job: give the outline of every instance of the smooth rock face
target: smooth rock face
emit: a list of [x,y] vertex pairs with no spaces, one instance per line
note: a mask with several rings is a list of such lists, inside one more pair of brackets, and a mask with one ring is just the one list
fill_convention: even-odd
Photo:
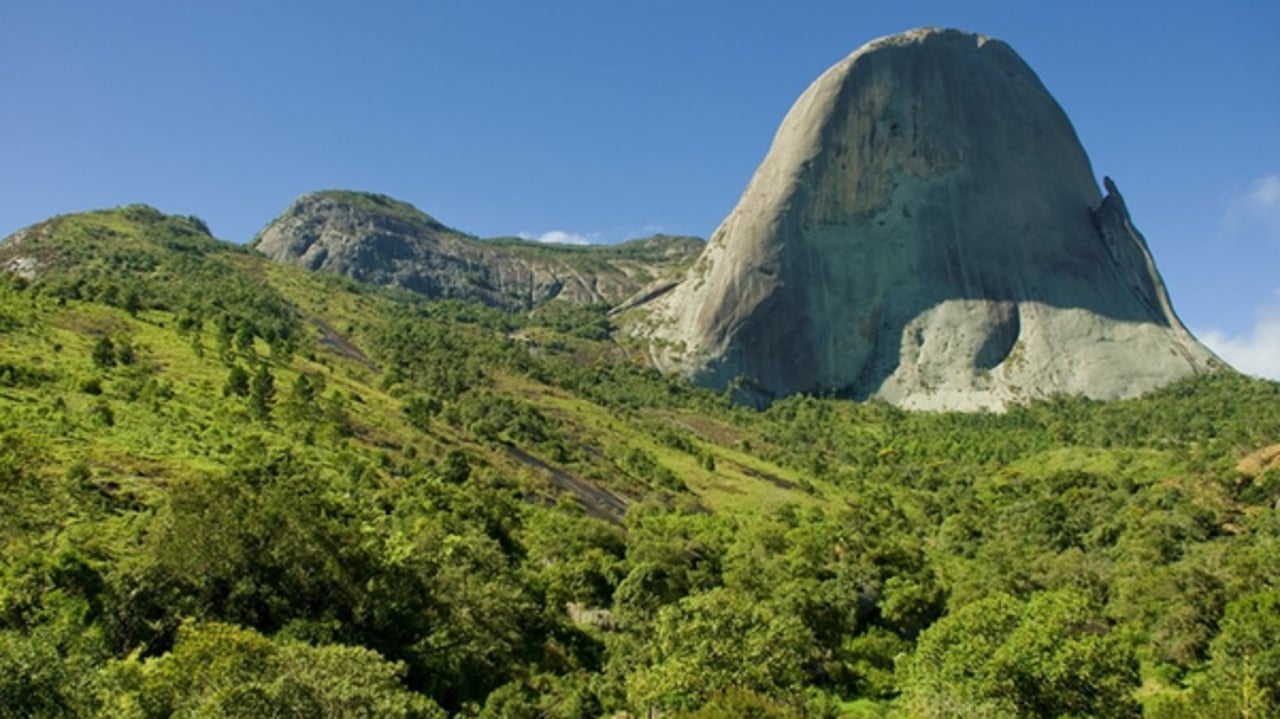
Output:
[[618,303],[656,284],[672,282],[679,272],[704,246],[697,238],[659,236],[608,246],[554,246],[512,239],[480,240],[449,228],[411,205],[380,195],[348,191],[323,191],[302,196],[252,240],[252,246],[272,259],[312,270],[341,274],[368,283],[397,286],[432,297],[476,300],[507,309],[524,309],[556,299],[577,303]]
[[1005,43],[960,31],[924,29],[871,42],[818,78],[795,103],[737,206],[719,227],[682,284],[649,304],[637,331],[652,338],[654,362],[716,389],[734,385],[742,399],[760,403],[798,392],[832,393],[859,398],[877,397],[907,408],[972,410],[1004,407],[1009,401],[1063,393],[1106,399],[1136,395],[1182,377],[1224,366],[1179,323],[1147,247],[1112,182],[1102,197],[1087,158],[1066,116],[1029,67]]

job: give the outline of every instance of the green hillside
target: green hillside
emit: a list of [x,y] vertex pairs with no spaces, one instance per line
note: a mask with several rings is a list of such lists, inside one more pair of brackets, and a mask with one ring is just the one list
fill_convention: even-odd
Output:
[[0,243],[0,397],[0,717],[444,716],[529,717],[673,716],[706,717],[891,716],[1266,717],[1280,712],[1280,384],[1224,374],[1182,383],[1140,400],[1105,403],[1063,397],[997,414],[912,414],[886,406],[797,396],[756,412],[642,366],[642,351],[613,333],[606,307],[553,303],[524,315],[371,287],[286,266],[210,237],[202,222],[137,206],[54,218]]

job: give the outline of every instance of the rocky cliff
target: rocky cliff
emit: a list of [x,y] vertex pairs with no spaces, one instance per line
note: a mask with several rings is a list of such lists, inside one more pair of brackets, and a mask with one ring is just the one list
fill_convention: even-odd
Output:
[[554,246],[514,239],[480,240],[450,228],[408,204],[380,195],[346,191],[323,191],[302,196],[252,240],[252,247],[275,260],[314,270],[343,274],[364,282],[402,287],[431,297],[473,299],[508,309],[523,309],[555,299],[579,303],[618,303],[677,275],[704,247],[696,238],[660,236],[608,246]]
[[1178,320],[1143,236],[1135,229],[1119,192],[1109,179],[1104,197],[1069,120],[1035,74],[1006,43],[954,30],[922,29],[870,42],[817,78],[790,110],[746,191],[680,285],[639,309],[638,332],[652,338],[654,361],[714,388],[736,387],[741,398],[758,403],[801,391],[883,399],[907,408],[958,409],[1001,408],[1013,400],[1064,393],[1100,398],[1127,397],[1222,365]]

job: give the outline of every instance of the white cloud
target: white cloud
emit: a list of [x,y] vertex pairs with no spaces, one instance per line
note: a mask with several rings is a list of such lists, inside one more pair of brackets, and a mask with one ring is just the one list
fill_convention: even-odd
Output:
[[610,245],[637,239],[647,238],[666,233],[664,226],[659,224],[649,224],[636,228],[620,229],[614,228],[609,230],[584,233],[572,232],[564,230],[552,230],[540,233],[526,231],[516,232],[516,237],[528,241],[554,244],[579,245]]
[[522,232],[517,235],[522,239],[529,240],[541,243],[579,245],[596,244],[600,242],[599,233],[576,233],[560,230],[551,230],[537,235],[527,232]]
[[1254,184],[1250,192],[1246,197],[1249,204],[1255,208],[1261,210],[1280,208],[1280,176],[1270,175],[1259,179]]
[[1259,311],[1255,324],[1246,334],[1235,336],[1228,336],[1217,330],[1202,333],[1201,338],[1205,344],[1229,364],[1244,373],[1280,381],[1280,307],[1270,307]]
[[[1215,329],[1200,334],[1205,344],[1231,365],[1242,372],[1280,381],[1280,291],[1274,298],[1256,311],[1253,326],[1242,333],[1230,335]],[[1280,241],[1280,175],[1270,174],[1255,179],[1246,191],[1238,195],[1228,203],[1222,222],[1224,236],[1248,240],[1254,250],[1269,255],[1271,243]]]
[[664,226],[657,224],[650,224],[642,227],[643,228],[629,230],[624,233],[621,241],[627,241],[635,239],[642,239],[665,233]]
[[1280,175],[1273,175],[1262,176],[1254,181],[1246,192],[1232,200],[1228,205],[1224,223],[1228,229],[1238,232],[1243,230],[1254,231],[1261,230],[1280,239]]

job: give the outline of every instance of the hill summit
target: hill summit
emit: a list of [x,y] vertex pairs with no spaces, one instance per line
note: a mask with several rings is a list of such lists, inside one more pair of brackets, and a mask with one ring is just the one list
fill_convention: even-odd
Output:
[[655,338],[655,360],[713,388],[737,387],[741,396],[758,403],[802,391],[881,399],[907,408],[967,410],[1002,407],[1012,400],[1066,393],[1106,399],[1136,395],[1177,379],[1222,367],[1221,361],[1193,338],[1176,316],[1144,238],[1134,227],[1119,191],[1108,178],[1104,197],[1068,118],[1031,69],[1005,42],[956,30],[920,29],[870,42],[820,76],[795,102],[736,208],[723,221],[682,284],[650,305],[649,321],[640,331]]
[[617,303],[656,283],[670,284],[703,247],[697,238],[661,236],[632,240],[615,245],[578,246],[545,244],[513,238],[482,240],[449,227],[407,203],[383,195],[343,190],[331,190],[304,194],[253,239],[252,247],[274,260],[308,269],[344,275],[363,282],[401,287],[433,298],[467,299],[510,310],[523,310],[556,299],[576,304]]

